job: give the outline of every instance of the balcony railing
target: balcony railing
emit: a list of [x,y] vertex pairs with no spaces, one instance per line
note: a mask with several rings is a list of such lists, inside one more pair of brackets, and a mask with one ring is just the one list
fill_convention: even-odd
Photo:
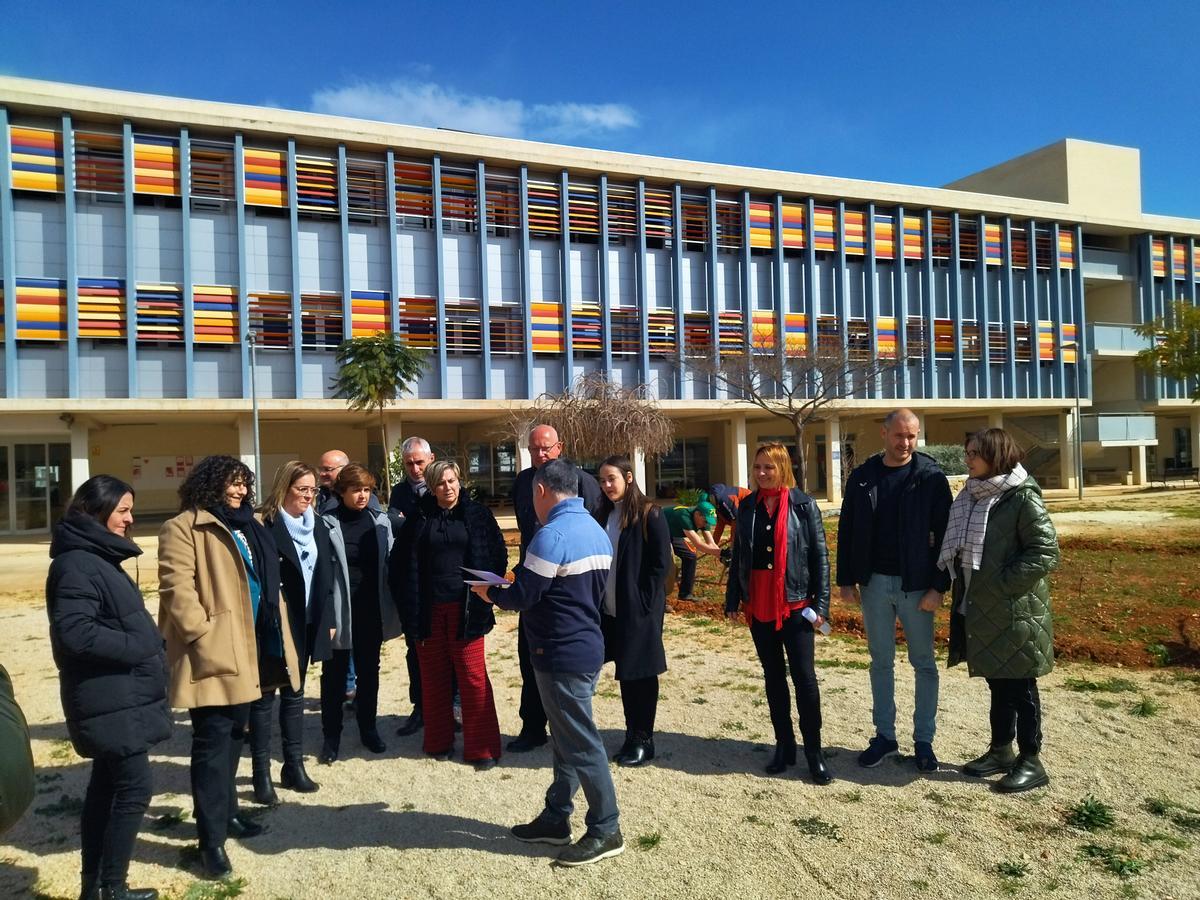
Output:
[[1150,339],[1137,334],[1133,325],[1097,322],[1088,325],[1088,345],[1096,354],[1133,354],[1150,346]]
[[1086,442],[1098,442],[1102,444],[1119,443],[1155,443],[1157,438],[1154,415],[1092,414],[1081,416],[1081,439]]

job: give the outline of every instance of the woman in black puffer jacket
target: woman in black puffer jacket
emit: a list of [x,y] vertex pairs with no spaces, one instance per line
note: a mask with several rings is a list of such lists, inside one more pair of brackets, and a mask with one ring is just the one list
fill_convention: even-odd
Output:
[[94,761],[82,813],[82,898],[153,900],[158,894],[152,890],[130,891],[126,885],[129,863],[140,824],[152,795],[148,750],[171,735],[171,719],[166,697],[167,677],[163,638],[145,606],[140,590],[120,565],[143,551],[127,537],[132,524],[133,488],[114,477],[99,474],[83,484],[53,532],[46,592],[52,650],[59,673],[62,704],[74,750]]

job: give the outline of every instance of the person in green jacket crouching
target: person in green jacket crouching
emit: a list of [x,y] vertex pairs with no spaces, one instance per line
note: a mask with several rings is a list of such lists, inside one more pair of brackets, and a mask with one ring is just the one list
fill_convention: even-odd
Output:
[[7,671],[0,664],[0,834],[4,833],[18,821],[31,803],[34,795],[34,769],[28,725],[14,695],[13,687]]
[[[1011,436],[1002,429],[990,428],[969,436],[964,446],[970,478],[953,502],[937,565],[953,577],[949,659],[950,667],[966,660],[970,677],[985,677],[991,692],[991,743],[986,753],[963,766],[966,774],[977,777],[1005,773],[994,789],[1008,794],[1047,785],[1049,777],[1039,758],[1042,744],[1041,709],[1037,680],[1053,668],[1053,633],[1047,577],[1060,558],[1056,534],[1037,484],[1020,463],[1023,453]],[[1015,736],[1019,752],[1011,748]]]

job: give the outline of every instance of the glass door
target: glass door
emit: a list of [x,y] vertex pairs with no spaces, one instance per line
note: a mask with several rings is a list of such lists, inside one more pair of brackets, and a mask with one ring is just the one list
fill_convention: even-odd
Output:
[[18,532],[48,529],[48,489],[49,485],[46,443],[33,444],[14,444],[14,478],[15,518],[12,529]]

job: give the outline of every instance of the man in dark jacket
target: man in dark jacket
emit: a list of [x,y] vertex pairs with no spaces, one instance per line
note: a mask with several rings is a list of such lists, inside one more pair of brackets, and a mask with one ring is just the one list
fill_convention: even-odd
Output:
[[15,697],[11,681],[5,668],[0,665],[0,835],[16,823],[30,804],[34,796],[34,769],[28,725]]
[[[402,461],[407,476],[393,487],[388,504],[388,512],[407,520],[418,513],[421,498],[428,494],[428,488],[424,479],[425,468],[436,459],[429,444],[423,437],[411,436],[401,444]],[[408,736],[424,728],[420,671],[412,624],[404,621],[405,639],[407,645],[406,664],[409,677],[409,694],[413,709],[405,722],[397,730],[397,736]],[[397,538],[404,532],[398,532]]]
[[[538,469],[547,462],[559,458],[564,446],[555,428],[542,424],[532,428],[528,438],[531,466],[518,474],[514,482],[512,495],[516,518],[521,537],[519,561],[523,562],[529,545],[541,526],[534,508],[534,476]],[[506,746],[510,752],[524,752],[546,743],[547,718],[538,692],[530,659],[524,614],[519,619],[518,653],[522,684],[520,711],[522,726],[520,734]],[[594,477],[575,466],[577,474],[577,494],[589,514],[595,514],[601,505],[602,493]]]
[[915,671],[914,750],[919,771],[936,771],[938,764],[932,745],[935,732],[939,679],[933,644],[933,617],[951,583],[948,574],[936,566],[952,498],[946,477],[932,457],[915,451],[920,427],[916,414],[904,407],[887,414],[881,430],[885,449],[853,470],[846,485],[838,531],[837,578],[842,602],[848,605],[860,600],[871,659],[870,674],[875,735],[858,759],[861,766],[872,767],[898,752],[895,728],[896,709],[894,696],[895,622],[899,618],[906,638],[908,658]]

